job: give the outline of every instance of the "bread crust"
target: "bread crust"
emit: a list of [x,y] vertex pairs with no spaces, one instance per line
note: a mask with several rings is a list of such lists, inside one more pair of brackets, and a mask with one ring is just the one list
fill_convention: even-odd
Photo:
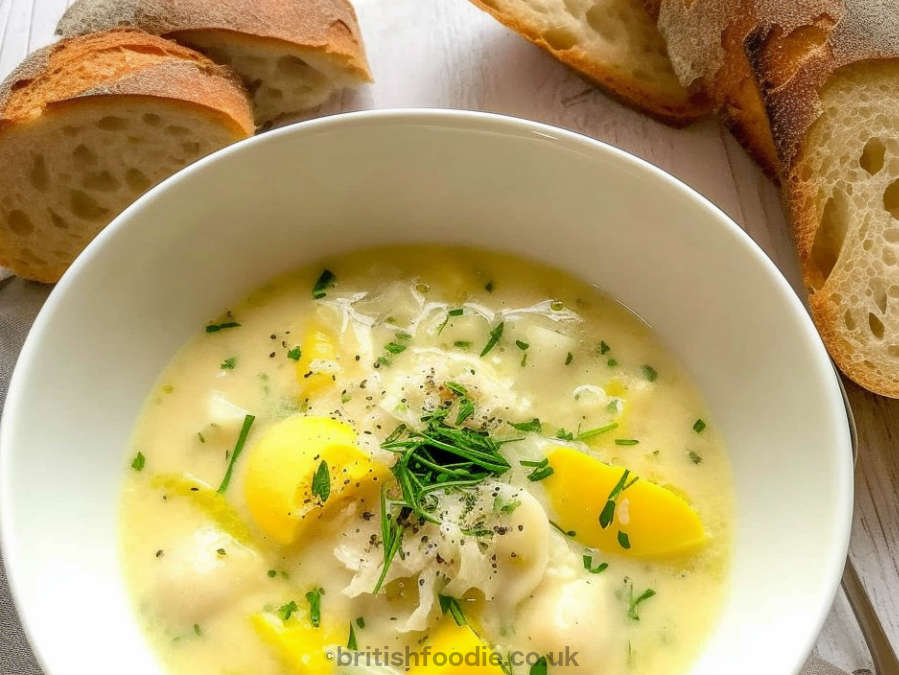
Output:
[[50,106],[60,106],[81,97],[119,95],[150,96],[191,103],[221,114],[237,135],[252,136],[254,124],[246,93],[239,79],[229,69],[218,66],[201,54],[172,42],[140,31],[126,29],[109,31],[61,41],[31,54],[0,85],[0,128],[41,115]]
[[[0,149],[7,143],[22,143],[22,138],[44,122],[74,117],[86,111],[99,120],[105,115],[114,115],[122,104],[153,101],[164,102],[165,110],[178,110],[193,118],[206,118],[234,141],[253,135],[255,126],[247,94],[238,78],[228,69],[217,65],[198,53],[165,39],[135,30],[116,30],[65,40],[31,54],[0,86]],[[63,253],[50,252],[38,261],[18,262],[22,246],[4,218],[4,227],[0,229],[0,263],[25,278],[46,283],[56,282],[83,245]],[[15,194],[19,187],[8,178],[0,186],[0,200]],[[106,222],[91,222],[79,227],[91,238]],[[32,249],[44,255],[40,245],[48,246],[48,241],[35,238]]]
[[706,92],[724,123],[770,177],[777,180],[779,173],[779,162],[765,108],[745,46],[750,35],[761,27],[773,27],[785,34],[794,34],[817,26],[824,34],[842,15],[842,0],[737,0],[644,0],[658,7],[658,26],[666,41],[675,71],[684,85],[698,88]]
[[746,38],[746,52],[763,99],[781,164],[783,195],[806,285],[810,289],[809,302],[812,316],[830,353],[842,371],[860,385],[876,393],[899,398],[899,377],[883,377],[856,357],[853,347],[842,334],[840,309],[827,292],[815,292],[814,288],[822,282],[812,260],[813,247],[824,214],[810,207],[818,196],[816,182],[801,174],[804,160],[813,150],[809,137],[813,126],[823,113],[821,92],[841,69],[872,63],[895,63],[899,68],[899,17],[894,3],[887,0],[845,0],[839,17],[829,29],[824,40],[813,32],[789,34],[775,25],[757,26]]
[[475,5],[492,16],[502,24],[518,33],[562,62],[570,66],[610,92],[618,100],[672,126],[683,127],[707,114],[710,108],[705,95],[694,91],[684,90],[682,97],[675,98],[648,87],[639,85],[631,78],[622,76],[609,69],[603,68],[576,46],[566,50],[560,50],[553,47],[537,31],[514,16],[498,9],[480,0],[469,0]]
[[133,27],[155,34],[177,39],[179,33],[204,30],[233,32],[317,50],[337,60],[363,81],[372,81],[355,12],[348,0],[79,0],[68,9],[57,26],[57,33],[69,37],[120,26]]

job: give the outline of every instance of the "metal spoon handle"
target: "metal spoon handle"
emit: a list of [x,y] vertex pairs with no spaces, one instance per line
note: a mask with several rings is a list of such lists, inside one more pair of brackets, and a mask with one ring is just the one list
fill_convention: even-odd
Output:
[[877,675],[899,675],[899,659],[896,654],[858,575],[851,558],[847,558],[842,581],[842,585],[860,628],[871,656]]

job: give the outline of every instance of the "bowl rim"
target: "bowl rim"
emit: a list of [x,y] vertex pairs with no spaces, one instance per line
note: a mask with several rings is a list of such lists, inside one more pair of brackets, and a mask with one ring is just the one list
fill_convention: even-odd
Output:
[[207,155],[168,177],[142,195],[119,214],[94,238],[66,271],[51,291],[29,330],[13,370],[0,420],[0,549],[11,597],[24,634],[39,665],[48,675],[52,675],[44,656],[38,618],[26,605],[18,580],[28,573],[20,567],[17,543],[10,533],[14,517],[10,438],[19,413],[22,398],[41,336],[52,322],[57,307],[65,301],[75,280],[107,243],[127,227],[132,215],[163,196],[172,185],[233,154],[251,152],[253,147],[278,142],[285,136],[314,133],[344,126],[364,125],[407,124],[516,135],[535,135],[566,148],[602,154],[640,172],[650,181],[660,181],[710,214],[774,280],[777,288],[803,327],[802,338],[815,353],[832,398],[839,402],[838,425],[846,430],[843,441],[846,460],[837,476],[843,516],[836,530],[829,559],[821,561],[831,582],[829,591],[810,604],[817,618],[796,639],[797,646],[790,672],[797,673],[812,651],[837,595],[849,546],[854,504],[854,477],[849,419],[838,375],[804,304],[783,274],[757,242],[717,205],[689,185],[650,162],[627,151],[579,132],[545,123],[503,114],[462,109],[413,107],[354,111],[297,122],[237,142]]

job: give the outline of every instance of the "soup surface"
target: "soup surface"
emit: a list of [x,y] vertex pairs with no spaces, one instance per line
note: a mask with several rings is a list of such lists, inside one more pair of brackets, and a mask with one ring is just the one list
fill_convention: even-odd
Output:
[[133,437],[122,503],[123,561],[140,617],[168,672],[195,675],[466,673],[655,673],[667,675],[686,671],[716,619],[728,574],[732,525],[732,487],[727,458],[713,421],[681,368],[637,318],[589,286],[554,269],[494,253],[458,248],[400,247],[366,251],[325,261],[268,284],[203,328],[174,358],[149,396]]

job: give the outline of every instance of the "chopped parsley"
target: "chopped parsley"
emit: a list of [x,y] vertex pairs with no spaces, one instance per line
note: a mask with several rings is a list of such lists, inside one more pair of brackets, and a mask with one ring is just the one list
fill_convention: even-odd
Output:
[[385,350],[392,354],[397,354],[401,353],[407,349],[406,345],[391,341],[385,346]]
[[292,614],[298,611],[298,607],[295,601],[291,600],[291,601],[279,607],[277,611],[278,615],[283,621],[288,621]]
[[631,546],[628,534],[622,531],[618,531],[617,540],[620,546],[624,549],[630,549]]
[[648,365],[643,365],[642,369],[644,376],[648,381],[652,382],[656,380],[658,376],[657,372],[652,366]]
[[498,495],[494,499],[493,506],[494,512],[505,513],[512,513],[521,505],[520,501],[516,499],[506,500]]
[[707,426],[703,419],[698,418],[693,425],[693,429],[696,433],[700,433],[704,431]]
[[636,445],[640,442],[636,439],[615,439],[615,444],[621,446],[631,446]]
[[493,349],[499,341],[503,333],[504,326],[504,322],[499,322],[490,332],[488,341],[479,356],[483,357]]
[[224,476],[217,490],[218,493],[223,494],[229,485],[235,463],[242,451],[255,418],[254,415],[246,414],[235,447],[231,453],[229,462]]
[[443,595],[438,595],[439,603],[443,615],[450,614],[458,626],[462,626],[468,624],[457,598]]
[[229,321],[216,324],[212,323],[205,326],[205,333],[213,333],[218,332],[222,330],[232,328],[239,327],[241,324],[235,321]]
[[364,617],[361,616],[356,618],[356,625],[361,629],[365,629],[365,621]]
[[691,462],[695,464],[700,464],[703,460],[702,456],[692,450],[688,450],[688,456]]
[[510,423],[510,425],[517,430],[524,432],[542,432],[542,424],[538,418],[534,418],[531,420],[526,422],[516,423]]
[[463,308],[455,308],[453,309],[448,311],[448,316],[460,316],[463,314],[464,310]]
[[460,316],[462,315],[464,311],[463,308],[456,308],[448,311],[446,316],[444,320],[439,326],[437,330],[438,336],[444,330],[448,323],[451,317]]
[[142,452],[138,451],[134,457],[131,463],[131,468],[137,471],[142,471],[145,465],[146,459]]
[[559,428],[556,433],[555,437],[562,440],[570,441],[574,441],[574,436],[573,432],[569,432],[563,428]]
[[615,367],[618,365],[618,361],[614,358],[610,358],[609,360],[608,358],[607,365],[610,367]]
[[608,563],[602,562],[594,567],[593,564],[593,556],[589,553],[585,553],[583,556],[583,566],[590,574],[599,574],[608,568]]
[[237,360],[236,356],[232,356],[224,360],[220,365],[220,369],[226,370],[231,370],[235,368]]
[[469,341],[458,340],[454,342],[454,346],[461,349],[469,349],[471,346],[473,344]]
[[611,348],[610,347],[605,341],[601,341],[598,349],[600,355],[604,355],[608,352],[609,352]]
[[302,354],[301,346],[295,346],[287,352],[287,357],[292,360],[297,361],[301,358]]
[[277,576],[277,571],[273,569],[269,569],[267,572],[267,576],[270,578],[273,578]]
[[523,351],[528,349],[530,345],[526,342],[517,339],[515,342],[516,346]]
[[311,488],[312,494],[320,499],[320,503],[325,503],[329,497],[331,489],[330,473],[327,463],[323,458],[318,466],[313,476]]
[[197,436],[200,443],[205,444],[206,441],[204,435],[203,436],[202,432],[197,432]]
[[314,299],[318,299],[325,297],[327,289],[333,286],[336,280],[335,274],[326,268],[321,274],[315,284],[312,291],[312,295]]
[[570,352],[568,352],[565,360],[564,365],[570,365],[573,360],[573,354]]
[[316,588],[304,594],[309,606],[309,615],[310,621],[313,627],[319,627],[321,622],[321,596],[325,591],[321,588]]

